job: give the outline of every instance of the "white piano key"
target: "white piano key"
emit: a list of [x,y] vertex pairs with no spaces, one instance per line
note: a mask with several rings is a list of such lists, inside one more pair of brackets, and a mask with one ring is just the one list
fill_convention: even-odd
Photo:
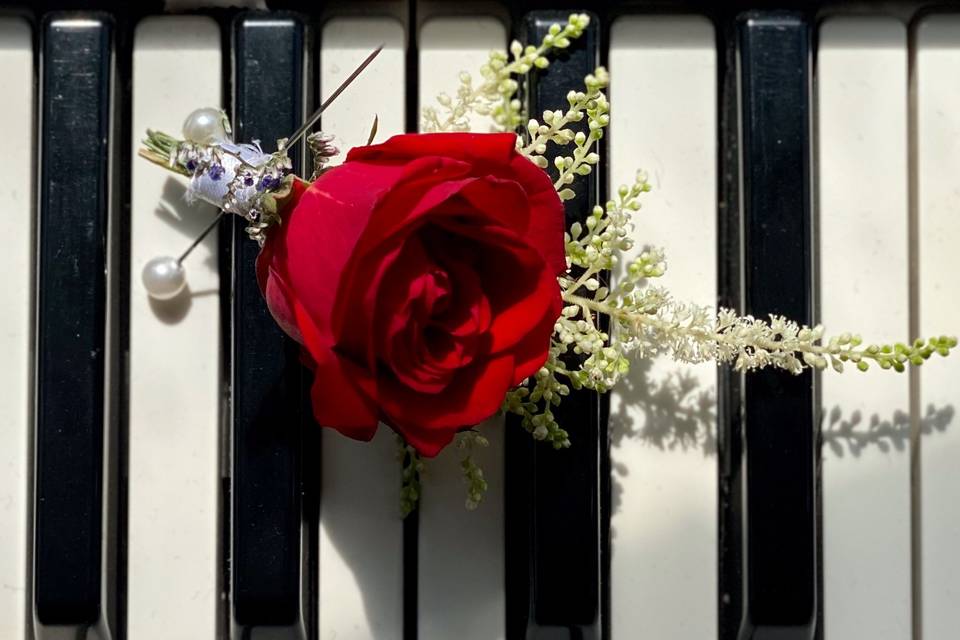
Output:
[[34,236],[33,160],[34,150],[33,46],[30,26],[23,19],[3,18],[0,22],[0,77],[4,77],[4,99],[0,106],[0,139],[5,147],[2,165],[3,185],[0,189],[0,210],[4,211],[5,231],[0,242],[0,296],[5,310],[0,316],[0,395],[0,638],[25,638],[27,616],[28,512],[30,430],[31,362],[33,294],[32,287]]
[[[717,635],[717,544],[716,367],[710,363],[686,367],[661,358],[653,363],[636,362],[629,377],[612,393],[610,427],[612,480],[611,535],[611,632],[616,637],[664,637],[709,638]],[[609,61],[614,105],[608,146],[611,188],[632,183],[637,169],[647,170],[653,190],[643,198],[643,209],[636,214],[636,254],[646,246],[664,247],[669,264],[663,283],[680,299],[711,306],[716,303],[717,263],[716,199],[717,190],[716,41],[711,22],[698,16],[628,16],[611,24]]]
[[344,80],[347,76],[373,49],[382,44],[384,48],[376,59],[324,113],[321,121],[322,129],[336,136],[342,154],[333,160],[341,163],[349,148],[366,145],[374,118],[378,118],[378,128],[374,142],[378,143],[405,130],[405,34],[403,24],[389,16],[375,17],[334,17],[324,25],[321,37],[320,68],[320,94],[324,98]]
[[[905,24],[896,19],[875,17],[843,17],[828,20],[820,27],[818,69],[820,266],[821,319],[830,334],[851,330],[875,340],[904,340],[909,332],[908,253],[907,49]],[[822,375],[823,437],[823,550],[825,635],[832,637],[910,638],[910,562],[909,377],[877,368],[862,374],[849,365],[845,374],[826,373]]]
[[[420,63],[419,93],[420,107],[434,107],[443,110],[437,102],[437,96],[442,93],[455,97],[460,84],[459,76],[462,71],[471,73],[475,85],[480,81],[479,68],[487,61],[490,51],[496,49],[504,50],[507,43],[506,27],[496,18],[484,15],[465,15],[436,17],[428,19],[422,24],[419,35]],[[498,131],[492,117],[470,114],[470,130],[476,132]]]
[[[322,466],[319,557],[319,637],[323,640],[398,639],[402,637],[403,603],[402,520],[398,517],[400,476],[395,436],[383,425],[371,443],[356,442],[330,430],[322,431]],[[324,131],[335,134],[342,153],[332,163],[341,163],[349,148],[366,144],[375,114],[379,121],[375,142],[382,142],[394,134],[403,133],[405,122],[405,36],[403,26],[391,17],[332,18],[323,28],[319,63],[321,96],[327,96],[379,43],[386,45],[379,56],[323,114],[321,124]]]
[[[503,418],[494,418],[479,428],[490,441],[489,447],[477,452],[476,459],[481,466],[489,486],[483,502],[474,512],[465,512],[465,487],[459,462],[459,452],[454,445],[442,451],[436,459],[428,460],[420,509],[419,540],[419,635],[423,638],[457,638],[461,640],[491,640],[504,637],[505,630],[503,511]],[[491,50],[505,48],[507,31],[501,22],[488,16],[431,17],[422,25],[419,36],[420,59],[419,98],[421,106],[436,106],[436,96],[442,92],[452,96],[457,93],[460,71],[468,71],[478,79],[478,71]],[[491,118],[471,116],[471,130],[481,132],[490,131],[493,125]]]
[[381,428],[371,443],[353,441],[335,432],[325,431],[323,435],[319,570],[319,627],[321,640],[398,639],[402,637],[402,577],[402,522],[399,516],[399,474],[394,435],[385,426]]
[[[919,335],[960,335],[960,286],[957,279],[960,268],[960,181],[960,16],[931,14],[916,25],[914,73],[916,120],[916,170],[918,246],[916,265],[919,282]],[[921,580],[923,637],[932,640],[955,637],[960,621],[960,554],[956,545],[960,535],[960,503],[957,499],[957,489],[960,484],[960,426],[954,417],[960,405],[960,362],[955,352],[946,361],[935,355],[920,371],[920,392],[917,405],[923,429],[921,444]]]
[[185,117],[196,108],[221,106],[222,64],[220,28],[213,20],[201,17],[157,17],[144,20],[136,30],[133,58],[133,144],[130,242],[129,448],[127,637],[142,639],[185,639],[218,637],[220,591],[219,566],[221,465],[219,460],[221,389],[220,301],[216,234],[211,234],[185,261],[189,290],[171,301],[159,302],[149,299],[139,277],[144,264],[156,255],[178,255],[218,212],[207,204],[188,205],[184,198],[185,180],[136,157],[141,137],[149,126],[178,136]]

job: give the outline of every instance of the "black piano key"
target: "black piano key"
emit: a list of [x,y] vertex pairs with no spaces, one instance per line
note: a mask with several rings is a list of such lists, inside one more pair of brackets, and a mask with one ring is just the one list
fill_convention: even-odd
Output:
[[[506,490],[505,494],[506,596],[507,634],[509,638],[599,638],[601,633],[601,602],[605,588],[601,584],[601,486],[601,456],[606,455],[605,438],[606,422],[601,417],[603,400],[593,391],[572,392],[555,412],[559,424],[569,432],[572,447],[558,451],[548,444],[535,442],[512,418],[507,423],[505,461]],[[536,74],[527,89],[529,112],[536,115],[547,109],[565,108],[567,91],[582,86],[584,77],[596,68],[599,58],[599,24],[594,16],[589,29],[564,52],[553,59],[548,70]],[[566,203],[568,223],[585,218],[598,200],[599,179],[596,173],[578,179],[573,186],[578,197]],[[524,21],[525,38],[529,43],[539,42],[553,23],[565,24],[569,11],[534,11]]]
[[[299,637],[305,619],[301,601],[305,549],[301,535],[302,480],[301,469],[301,436],[310,419],[303,402],[302,387],[305,372],[300,362],[298,345],[282,333],[266,307],[255,278],[255,261],[260,247],[245,234],[245,221],[231,216],[232,265],[232,324],[231,397],[233,435],[231,571],[234,625],[243,629],[262,627],[290,627],[289,637]],[[265,150],[274,150],[277,139],[289,136],[305,119],[305,95],[306,34],[302,22],[288,14],[242,13],[234,24],[233,115],[235,135],[239,141],[260,140]],[[296,145],[291,154],[296,172],[302,169],[302,145]]]
[[[814,262],[811,205],[811,140],[810,136],[811,52],[809,23],[798,13],[751,12],[739,17],[742,190],[744,237],[744,311],[760,318],[779,313],[811,325],[814,317],[813,268]],[[815,428],[814,376],[808,371],[798,377],[778,370],[747,374],[744,386],[744,596],[740,638],[812,639],[817,615]]]
[[50,626],[103,629],[108,604],[101,601],[105,530],[103,523],[106,496],[105,445],[110,437],[111,399],[105,385],[108,362],[108,262],[110,258],[110,181],[113,116],[112,109],[113,23],[101,14],[51,14],[42,22],[39,105],[40,170],[38,211],[35,477],[34,498],[34,616],[41,629]]
[[[742,513],[743,488],[742,391],[743,376],[729,367],[718,367],[718,374],[718,565],[718,626],[720,640],[729,640],[737,637],[742,619]],[[723,54],[718,57],[720,86],[718,109],[720,126],[718,147],[719,153],[718,251],[718,306],[734,309],[741,309],[741,248],[739,120],[738,114],[737,33],[736,20],[723,15],[717,18],[718,50]]]

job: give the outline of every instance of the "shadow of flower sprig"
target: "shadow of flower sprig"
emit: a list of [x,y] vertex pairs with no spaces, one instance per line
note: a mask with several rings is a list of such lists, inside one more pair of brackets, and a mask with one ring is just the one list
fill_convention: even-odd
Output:
[[[705,457],[715,455],[717,448],[717,430],[716,395],[713,387],[705,387],[692,372],[674,370],[659,376],[653,374],[653,359],[640,359],[632,363],[631,372],[618,383],[616,400],[612,402],[608,425],[611,450],[616,450],[632,439],[665,451],[699,451]],[[614,514],[619,510],[624,491],[621,479],[629,475],[630,470],[628,465],[611,460],[611,509]]]
[[[911,422],[909,414],[901,410],[894,411],[892,417],[886,418],[874,413],[865,422],[862,410],[854,410],[848,417],[844,416],[841,407],[835,405],[826,416],[826,424],[821,433],[822,445],[838,458],[847,455],[858,457],[867,449],[873,447],[884,453],[894,450],[902,453],[907,449],[911,433]],[[953,421],[955,410],[951,404],[939,408],[929,404],[920,420],[919,426],[921,437],[944,432]]]
[[[716,453],[716,395],[712,388],[704,388],[695,375],[688,371],[672,371],[655,380],[651,373],[653,360],[643,359],[633,363],[630,374],[620,381],[617,389],[619,401],[610,414],[610,430],[611,446],[616,449],[625,439],[639,439],[659,449],[666,451],[680,450],[685,451],[699,449],[706,456]],[[642,426],[638,427],[635,416],[638,411],[642,416]]]
[[[615,451],[630,441],[637,441],[663,451],[699,452],[705,457],[717,454],[717,432],[716,391],[713,385],[706,386],[689,370],[674,370],[663,373],[654,373],[654,360],[642,359],[634,362],[630,373],[618,383],[616,396],[612,398],[609,425],[610,448]],[[883,453],[907,451],[911,432],[910,414],[898,409],[890,417],[874,413],[865,419],[863,410],[856,410],[845,416],[840,406],[822,410],[823,422],[820,435],[821,451],[837,457],[847,455],[857,458],[872,447]],[[955,417],[954,405],[937,406],[930,404],[925,407],[919,426],[921,437],[947,432]],[[611,459],[611,510],[616,514],[623,499],[624,489],[621,480],[630,474],[629,465]]]

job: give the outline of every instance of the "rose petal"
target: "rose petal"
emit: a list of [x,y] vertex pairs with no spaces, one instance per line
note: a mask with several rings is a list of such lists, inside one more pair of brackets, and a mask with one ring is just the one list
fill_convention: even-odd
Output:
[[397,134],[381,144],[354,148],[348,154],[346,162],[356,161],[405,164],[412,159],[430,156],[440,156],[463,161],[474,167],[473,175],[501,175],[495,169],[505,166],[516,153],[515,148],[517,137],[513,133],[490,134],[458,133],[436,133],[432,134]]
[[519,342],[528,340],[527,335],[540,321],[547,309],[556,309],[554,320],[559,316],[560,298],[559,284],[540,254],[509,229],[493,225],[483,226],[468,226],[444,221],[444,226],[454,233],[468,235],[477,242],[480,259],[474,267],[481,277],[484,291],[489,299],[492,317],[489,332],[492,338],[489,348],[493,354],[510,349]]
[[376,432],[378,424],[378,409],[375,401],[376,393],[375,382],[367,371],[339,356],[327,347],[304,306],[297,301],[294,305],[295,316],[304,340],[304,345],[309,352],[315,365],[313,383],[311,387],[311,399],[314,416],[318,423],[326,427],[330,427],[351,438],[362,440],[370,440]]
[[[373,220],[359,239],[350,260],[343,268],[331,315],[332,333],[339,337],[339,344],[352,353],[368,353],[371,346],[373,320],[371,313],[380,294],[380,284],[387,271],[385,267],[406,240],[406,236],[416,228],[415,222],[457,193],[474,179],[459,181],[447,181],[429,188],[425,193],[411,187],[399,190],[402,194],[394,194],[378,206],[401,212],[406,211],[408,215],[399,219],[392,220],[387,216]],[[404,202],[397,202],[397,198],[403,198]]]
[[259,286],[272,316],[284,332],[299,343],[304,343],[298,327],[292,305],[293,297],[282,275],[272,266],[274,258],[273,251],[277,244],[265,244],[256,261],[256,273]]
[[516,136],[509,133],[495,134],[438,133],[434,134],[405,134],[394,136],[382,144],[355,148],[348,155],[347,160],[401,164],[416,158],[435,155],[467,162],[471,167],[471,175],[504,178],[517,182],[527,193],[531,214],[523,236],[528,243],[537,248],[555,274],[566,272],[566,262],[563,235],[565,228],[564,208],[547,173],[516,152]]
[[418,453],[427,458],[433,458],[445,447],[452,441],[456,434],[457,429],[439,430],[393,427],[396,432],[403,436],[404,440],[418,451]]
[[[395,171],[373,169],[359,165],[342,165],[324,174],[300,199],[280,225],[269,232],[263,251],[269,265],[286,284],[291,297],[302,302],[321,334],[330,342],[331,331],[330,320],[340,274],[352,254],[358,238],[365,227],[378,191],[386,188]],[[356,189],[355,184],[365,182],[369,189]]]
[[[499,296],[490,295],[495,310],[489,332],[492,338],[490,349],[495,353],[513,348],[516,344],[531,341],[529,334],[548,310],[555,310],[554,322],[559,315],[560,307],[560,288],[555,276],[544,265],[540,256],[531,251],[527,256],[520,249],[510,256],[514,260],[497,260],[498,254],[492,250],[490,258],[483,266],[484,281],[488,283],[500,283]],[[530,278],[522,278],[515,275],[521,271]],[[495,285],[486,284],[488,290]]]
[[539,251],[554,274],[559,275],[567,271],[564,237],[566,226],[564,207],[547,173],[517,153],[511,160],[510,167],[513,177],[526,191],[530,210],[529,223],[523,235],[524,240]]
[[426,398],[409,390],[393,380],[385,380],[380,398],[386,422],[403,436],[424,455],[431,457],[450,441],[458,429],[478,424],[495,414],[499,409],[507,390],[513,385],[514,359],[511,355],[504,354],[467,367],[457,378],[456,384],[451,386],[443,393]]
[[528,333],[528,339],[518,343],[512,353],[515,358],[515,370],[512,386],[516,386],[539,370],[546,361],[548,354],[548,349],[557,319],[563,306],[558,295],[554,304],[550,305],[540,320]]

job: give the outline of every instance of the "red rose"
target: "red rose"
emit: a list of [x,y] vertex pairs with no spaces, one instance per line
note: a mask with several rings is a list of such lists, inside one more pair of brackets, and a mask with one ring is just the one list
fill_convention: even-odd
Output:
[[566,270],[563,241],[564,209],[547,174],[516,152],[514,134],[426,134],[395,136],[383,144],[352,149],[344,164],[323,174],[286,210],[282,224],[270,232],[258,262],[258,279],[272,313],[285,331],[301,343],[315,373],[311,394],[316,421],[353,438],[370,440],[382,420],[424,454],[431,457],[452,440],[456,430],[482,422],[498,410],[506,392],[542,367],[562,301],[556,276]]

